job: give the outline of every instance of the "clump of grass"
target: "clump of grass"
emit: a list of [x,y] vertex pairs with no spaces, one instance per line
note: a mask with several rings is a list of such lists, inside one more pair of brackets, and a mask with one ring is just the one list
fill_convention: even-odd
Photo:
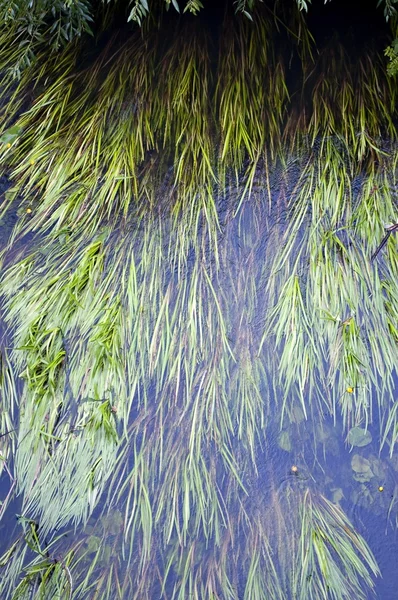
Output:
[[[35,100],[30,108],[17,122],[23,132],[11,156],[11,165],[16,165],[14,176],[23,195],[35,209],[33,215],[34,226],[47,230],[52,227],[81,227],[95,232],[102,220],[112,214],[126,213],[137,192],[137,169],[148,149],[153,148],[153,132],[151,128],[151,107],[147,95],[156,46],[152,47],[141,43],[141,37],[137,36],[115,51],[115,39],[111,40],[92,66],[68,77],[64,74],[54,77],[51,84]],[[134,106],[130,101],[131,93],[136,99]]]
[[[16,429],[17,445],[7,446],[6,463],[13,486],[21,496],[23,516],[38,523],[41,535],[54,537],[55,527],[84,527],[100,505],[104,518],[121,511],[111,553],[103,530],[94,548],[84,541],[64,551],[77,597],[89,597],[95,587],[98,597],[232,597],[282,597],[344,597],[337,584],[349,575],[351,596],[362,597],[377,569],[368,549],[340,510],[307,489],[277,489],[251,499],[249,485],[261,469],[259,449],[267,444],[270,421],[286,422],[300,405],[303,416],[318,420],[325,410],[347,427],[371,420],[375,405],[382,416],[382,443],[395,444],[396,411],[391,401],[397,352],[394,334],[396,251],[392,242],[381,266],[371,266],[370,257],[385,219],[393,217],[396,151],[374,143],[386,131],[394,136],[392,106],[387,114],[380,109],[380,99],[367,87],[378,84],[385,99],[389,89],[363,66],[354,77],[343,53],[333,59],[328,79],[315,72],[308,80],[316,83],[309,110],[282,126],[288,101],[283,62],[269,51],[270,20],[235,23],[234,36],[225,31],[218,67],[212,72],[207,37],[190,31],[164,46],[155,33],[135,34],[121,45],[113,38],[85,68],[75,69],[77,49],[67,49],[50,75],[36,62],[18,88],[7,87],[5,94],[24,94],[25,112],[17,117],[9,105],[1,117],[14,143],[2,153],[3,166],[12,169],[13,195],[20,194],[22,214],[2,256],[2,304],[8,325],[6,365],[0,385],[8,409],[2,425]],[[38,555],[20,589],[25,593],[37,575],[69,585],[65,568],[48,560],[41,537],[35,547]],[[4,560],[11,565],[2,586],[7,592],[28,559],[24,549],[12,556],[11,547]],[[373,152],[381,159],[371,169],[365,159]],[[3,212],[11,202],[11,195],[3,201]],[[233,184],[244,173],[243,187]],[[337,76],[344,82],[336,92]],[[25,234],[33,234],[27,248]]]
[[[356,168],[347,155],[342,153],[339,139],[326,138],[302,165],[300,177],[294,185],[290,203],[291,211],[284,238],[285,242],[280,252],[276,253],[271,267],[273,275],[268,278],[269,301],[272,307],[259,349],[272,338],[280,349],[279,376],[284,390],[282,407],[298,394],[303,408],[308,411],[310,405],[326,408],[333,416],[341,415],[346,426],[371,421],[374,406],[383,413],[390,411],[393,393],[394,361],[390,358],[396,355],[396,347],[389,323],[391,307],[384,299],[385,291],[377,270],[371,268],[372,241],[376,227],[381,227],[376,211],[371,210],[379,193],[378,177],[385,181],[381,189],[388,213],[392,215],[395,209],[393,181],[385,180],[385,162],[378,172],[362,177],[362,185],[353,192],[351,170]],[[390,281],[394,267],[394,250],[392,250],[392,262],[384,276]],[[386,161],[393,165],[395,153],[393,149]],[[354,394],[345,393],[348,386],[356,390]]]
[[345,149],[354,161],[364,162],[368,159],[380,158],[383,153],[383,145],[381,140],[386,138],[396,140],[397,134],[395,123],[395,92],[391,79],[386,75],[384,66],[379,59],[372,60],[369,54],[361,54],[359,58],[351,57],[342,46],[334,43],[322,50],[319,58],[305,82],[301,97],[301,104],[299,110],[291,112],[291,122],[288,121],[285,135],[291,139],[292,143],[303,136],[309,136],[312,145],[317,140],[331,136],[337,136],[343,142]]
[[[277,411],[279,419],[285,409],[272,401],[268,386],[292,391],[297,383],[293,374],[288,386],[282,372],[279,384],[273,370],[281,367],[265,338],[260,356],[256,352],[262,331],[255,326],[256,318],[261,322],[272,287],[278,292],[284,268],[274,275],[269,262],[256,260],[263,246],[268,200],[266,194],[256,208],[244,202],[239,219],[232,219],[224,231],[230,244],[238,234],[245,244],[235,245],[233,252],[219,242],[218,266],[205,243],[210,233],[204,228],[196,241],[194,261],[182,260],[171,240],[181,232],[171,217],[169,225],[163,217],[130,217],[127,239],[113,234],[107,227],[88,242],[75,234],[54,232],[46,247],[15,258],[5,254],[6,274],[2,283],[7,302],[8,320],[15,326],[12,359],[20,374],[30,363],[43,387],[25,385],[18,425],[19,444],[14,471],[23,500],[23,514],[37,520],[44,534],[69,523],[85,524],[102,497],[104,515],[121,509],[124,521],[116,544],[129,567],[130,577],[124,580],[125,562],[117,560],[104,565],[105,540],[98,545],[91,570],[82,573],[84,559],[70,571],[83,598],[94,581],[104,599],[113,595],[117,580],[126,595],[134,588],[138,597],[150,597],[157,585],[173,598],[184,597],[189,590],[239,596],[238,578],[243,577],[249,599],[265,588],[270,594],[293,584],[290,578],[280,579],[279,564],[287,564],[280,542],[286,530],[291,544],[298,544],[299,534],[286,516],[293,509],[276,492],[272,513],[252,525],[253,513],[246,503],[248,471],[253,475],[258,467],[257,447],[267,441],[269,413]],[[305,300],[296,280],[296,298],[288,312],[298,328],[303,317],[297,310]],[[47,378],[46,365],[64,351],[62,369]],[[311,377],[307,374],[301,399],[309,411],[315,398],[304,396]],[[290,260],[288,244],[274,260]],[[274,517],[280,521],[279,533],[269,529]],[[207,550],[193,541],[199,534],[206,540]],[[246,542],[236,542],[243,531],[252,531]],[[160,552],[162,559],[157,572],[150,571]],[[286,412],[296,400],[286,393]],[[272,273],[267,292],[263,289],[264,277]],[[314,334],[316,320],[304,335]],[[253,227],[246,233],[245,226],[252,219]],[[282,571],[296,574],[297,566]],[[44,325],[37,330],[37,319],[42,319]],[[30,290],[28,299],[23,293],[25,288]],[[239,520],[233,518],[239,506]],[[237,574],[244,563],[244,575]],[[232,565],[225,556],[234,556]]]
[[297,582],[301,598],[348,598],[354,596],[360,598],[368,597],[363,586],[372,588],[374,584],[368,571],[374,575],[379,575],[379,570],[374,558],[366,542],[353,528],[346,516],[340,508],[323,497],[315,497],[307,490],[303,495],[301,507],[301,529],[298,559]]
[[244,170],[247,180],[245,191],[251,190],[259,161],[267,146],[273,159],[279,149],[280,129],[289,95],[285,81],[283,61],[275,58],[271,43],[272,22],[266,16],[258,17],[252,24],[245,20],[225,20],[220,49],[216,96],[217,114],[220,126],[221,140],[219,165],[220,181],[224,184],[227,170],[233,169],[237,180]]

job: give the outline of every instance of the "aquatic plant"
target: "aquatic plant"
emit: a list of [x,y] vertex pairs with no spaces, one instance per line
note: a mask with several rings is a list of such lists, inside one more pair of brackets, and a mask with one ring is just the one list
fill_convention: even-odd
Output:
[[[263,21],[225,21],[219,53],[213,51],[210,38],[191,23],[178,25],[174,39],[165,43],[154,29],[109,39],[82,61],[80,44],[26,66],[18,83],[8,77],[1,92],[1,169],[12,181],[1,207],[3,216],[18,209],[18,219],[1,255],[2,277],[0,288],[4,334],[1,339],[1,468],[10,485],[1,512],[8,517],[18,494],[20,522],[2,557],[1,593],[9,597],[138,598],[290,598],[364,597],[378,571],[369,549],[341,509],[305,479],[275,471],[261,478],[273,430],[301,421],[322,426],[325,413],[347,433],[357,426],[367,431],[376,411],[380,416],[381,441],[393,454],[396,441],[396,404],[393,394],[397,360],[397,254],[393,236],[376,261],[370,261],[389,221],[396,219],[396,170],[395,91],[371,53],[350,59],[339,46],[324,49],[310,73],[311,53],[296,50],[299,31],[289,31],[303,71],[303,94],[291,95],[286,80],[286,56],[273,50],[269,38],[276,35],[275,16],[264,8]],[[3,72],[13,64],[15,47],[11,44],[0,54]],[[59,533],[74,527],[73,540]]]

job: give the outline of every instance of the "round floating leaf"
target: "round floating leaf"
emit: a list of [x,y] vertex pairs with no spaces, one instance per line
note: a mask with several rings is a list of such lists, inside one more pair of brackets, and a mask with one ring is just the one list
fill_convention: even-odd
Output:
[[13,143],[22,132],[22,127],[18,126],[14,126],[3,132],[3,133],[0,137],[0,142],[5,143]]
[[351,460],[351,466],[354,472],[355,472],[354,479],[358,481],[363,483],[371,480],[374,475],[371,469],[371,465],[369,461],[363,457],[356,453]]
[[365,459],[365,458],[358,454],[356,454],[352,457],[351,462],[351,466],[353,470],[357,473],[364,473],[370,471],[371,469],[369,460]]
[[87,545],[87,549],[88,553],[92,553],[96,552],[101,545],[101,538],[97,536],[93,535],[88,538]]
[[334,492],[332,494],[332,498],[333,502],[337,504],[344,498],[344,494],[342,488],[340,487],[338,488],[334,488],[330,491]]
[[284,430],[279,435],[278,440],[278,444],[280,448],[288,452],[292,451],[292,445],[288,431]]
[[372,436],[370,432],[362,428],[358,427],[354,427],[349,431],[347,439],[349,443],[353,446],[362,447],[368,445],[372,440]]
[[298,424],[305,420],[305,416],[301,406],[295,405],[292,411],[291,417],[291,421],[296,423],[297,424]]

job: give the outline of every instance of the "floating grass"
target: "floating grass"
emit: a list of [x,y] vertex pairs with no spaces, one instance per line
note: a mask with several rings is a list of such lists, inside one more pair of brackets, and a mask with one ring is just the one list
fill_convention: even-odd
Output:
[[261,16],[252,24],[243,19],[233,23],[227,19],[224,24],[224,32],[220,46],[220,55],[216,94],[221,135],[220,158],[220,168],[221,182],[225,182],[226,171],[233,169],[237,178],[244,169],[247,180],[244,193],[251,189],[259,161],[267,146],[273,159],[278,151],[279,132],[289,95],[285,81],[284,66],[281,58],[276,60],[270,44],[270,33],[272,25],[268,17]]
[[[121,43],[114,36],[78,69],[78,46],[67,48],[59,59],[50,57],[51,73],[37,60],[18,83],[4,87],[2,165],[13,184],[2,204],[2,214],[19,202],[19,217],[2,254],[1,304],[6,325],[2,350],[0,389],[2,403],[1,462],[10,483],[2,514],[19,493],[24,533],[12,539],[3,556],[2,594],[63,594],[78,598],[187,598],[326,598],[365,597],[378,571],[371,553],[342,510],[303,479],[270,470],[267,450],[275,424],[286,431],[290,423],[323,424],[325,413],[346,432],[356,426],[370,427],[376,412],[380,415],[381,443],[394,452],[397,413],[393,394],[396,371],[396,244],[392,236],[376,264],[370,259],[382,236],[385,222],[396,219],[395,94],[377,66],[371,74],[367,55],[354,64],[341,49],[326,49],[310,74],[308,52],[302,59],[312,97],[298,99],[299,117],[290,108],[283,56],[271,51],[272,19],[226,22],[215,69],[210,39],[190,24],[178,25],[178,36],[164,44],[155,31],[135,32]],[[77,541],[58,538],[54,530],[74,526]],[[11,50],[4,53],[4,68],[14,60]],[[23,98],[13,109],[7,98]]]
[[[367,568],[375,575],[379,573],[377,565],[367,544],[352,527],[344,513],[335,505],[323,498],[315,498],[307,489],[303,496],[301,508],[301,542],[298,561],[302,568],[298,570],[299,576],[300,598],[339,598],[350,597],[351,593],[358,597],[366,597],[361,579],[367,586],[372,587],[373,583]],[[359,555],[364,561],[360,560]]]
[[395,112],[395,93],[390,79],[386,75],[384,67],[377,61],[369,61],[369,55],[349,56],[343,46],[334,43],[323,49],[318,60],[305,80],[303,89],[300,96],[301,102],[297,111],[293,110],[287,122],[285,134],[292,142],[304,136],[309,136],[312,144],[329,136],[336,136],[340,138],[345,148],[354,161],[365,162],[369,156],[372,161],[375,156],[378,160],[383,153],[382,139],[396,139]]
[[[88,243],[75,234],[53,233],[46,250],[31,248],[29,256],[4,256],[7,272],[2,284],[7,300],[7,317],[14,337],[12,359],[26,381],[21,401],[23,412],[18,418],[19,444],[14,471],[23,500],[23,513],[38,521],[44,534],[69,523],[85,527],[106,488],[104,515],[121,509],[123,521],[118,545],[134,574],[122,582],[118,561],[104,567],[103,541],[98,546],[92,568],[82,577],[77,566],[69,568],[82,598],[95,580],[103,598],[111,597],[120,581],[120,595],[133,588],[150,597],[158,584],[171,597],[182,597],[190,590],[239,596],[242,577],[248,598],[294,585],[290,579],[280,580],[280,571],[296,574],[298,567],[285,568],[281,540],[286,527],[293,545],[299,543],[300,533],[287,522],[277,534],[267,529],[271,513],[259,527],[251,525],[250,507],[244,508],[235,530],[233,514],[239,504],[244,507],[250,490],[246,473],[258,470],[258,447],[266,443],[270,412],[277,408],[280,421],[294,409],[296,389],[302,409],[312,413],[312,403],[306,395],[311,386],[311,370],[304,364],[302,377],[287,372],[295,364],[281,359],[270,361],[267,338],[263,339],[260,355],[256,352],[262,336],[251,321],[264,319],[258,312],[271,292],[280,295],[280,281],[288,271],[281,268],[271,286],[272,261],[258,261],[267,219],[268,196],[262,195],[248,236],[243,226],[254,210],[245,203],[238,220],[226,215],[226,239],[232,243],[236,232],[241,232],[243,242],[227,253],[219,242],[219,263],[226,272],[222,278],[206,244],[196,243],[194,262],[181,261],[165,233],[179,235],[171,216],[169,229],[163,218],[135,219],[125,225],[131,239],[128,244],[106,227]],[[221,548],[227,527],[230,540],[237,540],[242,527],[254,531],[245,548],[236,552],[234,568],[244,560],[245,574],[238,575],[224,563],[222,574],[214,565],[222,558],[211,555],[191,540],[200,532],[210,547]],[[303,291],[313,275],[310,269],[305,281],[294,280],[293,304],[286,313],[300,329],[306,317]],[[303,327],[301,337],[309,345],[314,368],[322,352],[311,338],[319,324],[314,320]],[[149,569],[159,552],[165,552],[165,565],[148,585]],[[272,322],[283,328],[285,315],[276,304]],[[285,397],[281,404],[271,401],[270,385]],[[290,248],[288,244],[275,259],[288,264]],[[326,236],[322,247],[336,248],[333,236]],[[291,508],[276,504],[280,520]],[[28,303],[19,296],[26,287],[31,290]],[[272,367],[285,368],[276,382]],[[343,369],[344,362],[337,358],[335,370]],[[358,410],[354,394],[350,411]],[[359,334],[352,323],[352,338]],[[341,408],[335,403],[336,419]],[[41,279],[42,268],[49,277]],[[171,554],[164,549],[174,544]],[[278,560],[271,555],[278,548]],[[66,472],[71,476],[65,487]]]

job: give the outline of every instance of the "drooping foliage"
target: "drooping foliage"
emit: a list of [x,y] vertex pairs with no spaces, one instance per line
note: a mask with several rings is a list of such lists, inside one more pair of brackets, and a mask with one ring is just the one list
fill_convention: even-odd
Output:
[[[226,14],[218,46],[199,21],[180,22],[168,40],[155,27],[109,36],[98,29],[96,50],[86,38],[50,55],[42,46],[16,82],[13,72],[19,42],[1,45],[1,168],[10,185],[1,201],[1,214],[9,235],[1,240],[1,414],[2,522],[18,513],[18,524],[2,550],[0,596],[11,598],[144,598],[319,599],[366,598],[379,571],[370,547],[347,516],[341,490],[396,520],[394,449],[397,441],[397,404],[394,396],[398,337],[397,248],[393,232],[375,260],[371,257],[397,212],[397,172],[396,90],[379,55],[369,48],[354,56],[335,41],[315,51],[301,11],[273,13],[261,6],[252,19]],[[333,452],[340,451],[338,470],[324,467]],[[340,447],[344,437],[357,451],[351,456]],[[378,492],[381,483],[392,486],[390,496]],[[349,483],[340,479],[340,470],[353,474]],[[289,70],[292,60],[298,65],[294,81]]]
[[[207,0],[141,0],[115,0],[112,4],[104,0],[70,0],[66,2],[59,0],[37,0],[33,2],[26,0],[14,0],[10,2],[4,0],[0,1],[0,28],[10,39],[14,38],[13,43],[18,50],[18,54],[14,56],[12,71],[14,76],[19,78],[23,70],[33,62],[44,48],[56,52],[85,34],[92,34],[107,23],[112,13],[120,14],[125,21],[136,23],[141,26],[150,18],[157,20],[162,13],[170,9],[181,15],[186,14],[197,15],[208,8],[211,3]],[[253,21],[254,12],[264,0],[227,0],[225,5],[231,7],[237,15],[242,15]],[[375,11],[383,6],[385,20],[395,23],[397,11],[397,0],[375,0]],[[395,74],[397,35],[395,41],[386,49],[386,54],[390,60],[389,73]],[[311,0],[291,0],[303,12],[311,11]]]

